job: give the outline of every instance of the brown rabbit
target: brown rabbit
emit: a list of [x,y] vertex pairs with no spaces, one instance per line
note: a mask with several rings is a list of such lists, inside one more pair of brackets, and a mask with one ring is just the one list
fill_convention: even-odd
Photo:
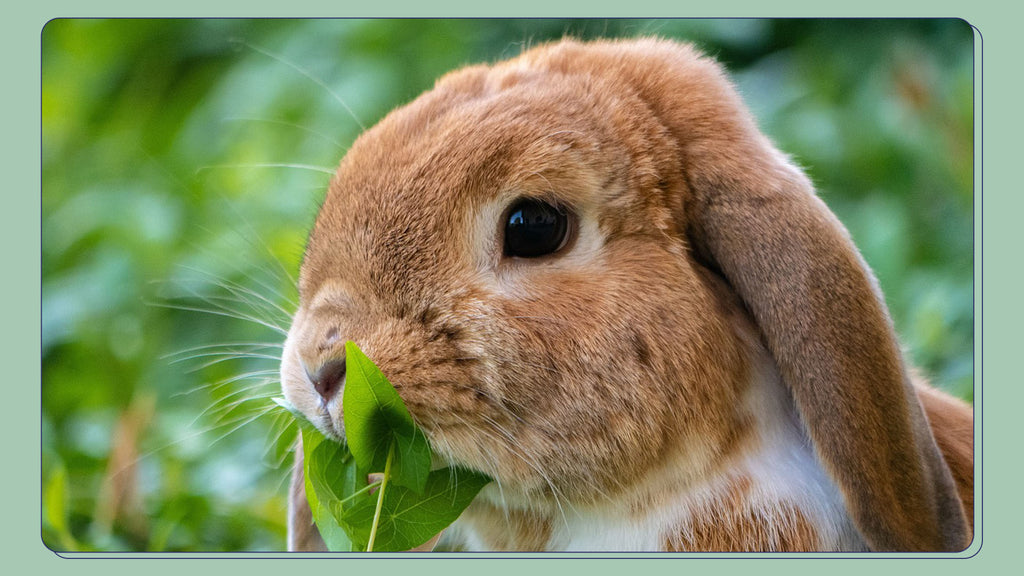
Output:
[[[839,222],[818,198],[806,176],[762,135],[719,66],[686,45],[655,39],[585,43],[568,40],[535,48],[508,62],[459,70],[361,136],[341,163],[310,236],[300,275],[300,305],[286,343],[281,374],[285,396],[327,434],[343,438],[340,390],[344,383],[343,342],[353,339],[388,375],[442,460],[486,472],[494,479],[454,526],[468,549],[512,550],[889,551],[960,551],[972,542],[972,412],[970,407],[911,379],[875,280]],[[311,521],[298,466],[291,496],[289,548],[323,549]]]

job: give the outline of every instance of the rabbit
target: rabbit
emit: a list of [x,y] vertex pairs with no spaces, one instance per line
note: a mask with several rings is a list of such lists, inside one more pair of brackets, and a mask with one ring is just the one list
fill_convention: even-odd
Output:
[[[689,45],[658,38],[590,41],[567,39],[529,49],[511,60],[459,69],[358,137],[339,165],[309,236],[299,275],[300,303],[286,340],[281,366],[283,395],[329,437],[343,440],[344,341],[353,340],[390,379],[441,461],[483,472],[493,479],[447,533],[465,550],[696,551],[962,551],[973,539],[973,409],[926,384],[904,360],[878,285],[844,228],[815,193],[808,177],[761,133],[719,64]],[[299,448],[290,496],[289,550],[324,550],[305,499]]]

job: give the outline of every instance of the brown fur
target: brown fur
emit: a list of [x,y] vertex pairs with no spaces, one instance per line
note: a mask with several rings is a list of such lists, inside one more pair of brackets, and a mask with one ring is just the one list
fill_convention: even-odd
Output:
[[[442,459],[491,474],[509,499],[549,513],[565,501],[588,507],[630,491],[672,453],[689,462],[680,485],[708,478],[752,443],[739,441],[750,417],[740,403],[751,384],[751,352],[761,339],[775,362],[825,469],[832,475],[862,536],[874,550],[963,550],[970,533],[952,476],[926,424],[875,282],[838,221],[815,196],[808,180],[761,135],[717,65],[686,46],[651,39],[587,44],[571,41],[540,47],[502,64],[466,68],[440,79],[434,89],[391,114],[358,139],[340,165],[311,234],[300,274],[301,307],[294,319],[281,368],[287,398],[330,434],[343,436],[340,400],[322,409],[303,372],[342,354],[344,340],[353,340],[387,373]],[[580,229],[563,252],[526,262],[500,255],[500,209],[522,195],[556,200],[577,215]],[[717,519],[692,518],[695,536],[672,546],[801,549],[813,541],[807,521],[796,508],[776,526],[762,526],[756,511],[730,504]],[[737,333],[732,316],[748,316],[758,328],[753,336]],[[769,529],[779,536],[770,544],[757,535]],[[532,524],[507,511],[517,527]]]
[[974,528],[974,484],[973,433],[974,427],[972,407],[964,402],[928,386],[918,386],[917,394],[928,416],[932,432],[935,436],[936,442],[942,452],[955,480],[961,501],[972,532]]
[[816,531],[799,509],[789,506],[784,506],[769,513],[750,505],[751,480],[742,477],[735,480],[724,492],[720,498],[708,507],[705,514],[695,515],[680,533],[668,539],[665,544],[665,551],[706,551],[729,552],[762,551],[793,552],[815,551],[820,549],[820,542]]
[[821,550],[815,530],[798,509],[791,509],[782,514],[771,517],[762,516],[758,510],[749,508],[738,511],[728,508],[713,515],[695,518],[688,532],[665,542],[665,551],[742,552],[807,552]]

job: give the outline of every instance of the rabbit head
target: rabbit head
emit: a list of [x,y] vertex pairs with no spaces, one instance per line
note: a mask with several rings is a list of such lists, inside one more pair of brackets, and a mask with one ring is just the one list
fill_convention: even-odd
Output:
[[751,352],[764,346],[774,361],[825,471],[833,478],[858,529],[875,550],[963,549],[968,539],[962,506],[914,392],[878,287],[840,223],[815,195],[808,178],[761,134],[718,65],[687,46],[659,40],[586,43],[567,41],[537,48],[507,62],[458,70],[362,135],[345,155],[309,237],[300,275],[300,306],[288,337],[282,367],[285,396],[325,432],[343,438],[341,394],[345,340],[355,341],[391,380],[441,458],[491,474],[507,499],[539,506],[555,501],[594,502],[639,481],[669,455],[683,463],[680,480],[697,479],[728,463],[750,435],[750,414],[741,401],[755,366]]

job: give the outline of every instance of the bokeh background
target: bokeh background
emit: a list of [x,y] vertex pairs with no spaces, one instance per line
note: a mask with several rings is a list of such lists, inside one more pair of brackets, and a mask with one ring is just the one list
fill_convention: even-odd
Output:
[[335,165],[360,130],[431,86],[436,77],[460,65],[515,56],[525,47],[568,34],[586,38],[654,34],[693,41],[726,64],[764,130],[808,171],[823,198],[846,225],[879,278],[908,354],[936,384],[970,401],[973,397],[973,48],[971,27],[958,20],[54,20],[42,31],[42,254],[41,525],[43,541],[52,549],[87,551],[243,551],[284,549],[288,449],[294,433],[269,400],[278,393],[277,357],[295,300],[294,281],[306,234]]

